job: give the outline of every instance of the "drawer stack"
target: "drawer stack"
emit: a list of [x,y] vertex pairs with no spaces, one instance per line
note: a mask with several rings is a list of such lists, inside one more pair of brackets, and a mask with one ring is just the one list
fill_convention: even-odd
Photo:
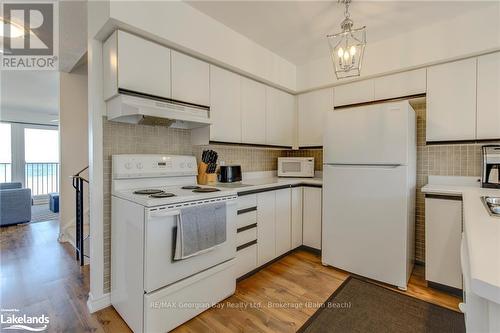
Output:
[[236,279],[257,268],[257,199],[255,194],[251,194],[238,197],[237,203],[238,207],[237,216],[237,240],[236,244],[237,248],[235,274],[236,272]]

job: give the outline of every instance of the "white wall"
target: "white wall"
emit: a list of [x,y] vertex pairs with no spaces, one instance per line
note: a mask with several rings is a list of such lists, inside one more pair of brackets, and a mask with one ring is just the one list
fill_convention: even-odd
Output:
[[[71,176],[83,168],[88,165],[88,115],[87,92],[87,66],[83,64],[69,73],[60,72],[60,166],[60,229],[62,236],[62,241],[67,240],[67,228],[75,225],[75,191],[72,185]],[[84,207],[88,208],[88,187],[85,187],[86,194],[84,202]],[[86,172],[83,176],[88,177]]]
[[[375,43],[370,43],[369,36],[369,27],[367,27],[367,37],[368,41],[366,49],[362,72],[362,76],[371,76],[413,68],[477,54],[489,50],[495,50],[500,48],[500,1],[491,5],[446,21],[423,27],[407,33]],[[297,68],[297,90],[302,91],[347,82],[344,80],[339,82],[335,78],[330,57],[326,54],[325,57],[308,63]]]
[[136,32],[170,46],[212,62],[273,85],[292,91],[296,90],[296,69],[295,65],[281,57],[190,6],[180,1],[151,1],[146,3],[139,1],[111,1],[110,6],[110,16],[116,25],[132,32]]

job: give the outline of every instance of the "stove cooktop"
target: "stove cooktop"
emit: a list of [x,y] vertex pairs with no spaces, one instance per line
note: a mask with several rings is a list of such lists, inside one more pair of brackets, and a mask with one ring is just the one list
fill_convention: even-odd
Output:
[[199,200],[236,195],[236,193],[233,189],[225,188],[219,188],[208,186],[200,186],[196,184],[190,184],[184,185],[180,184],[178,185],[174,185],[154,187],[148,187],[132,189],[114,190],[113,195],[139,204],[147,207],[151,207]]

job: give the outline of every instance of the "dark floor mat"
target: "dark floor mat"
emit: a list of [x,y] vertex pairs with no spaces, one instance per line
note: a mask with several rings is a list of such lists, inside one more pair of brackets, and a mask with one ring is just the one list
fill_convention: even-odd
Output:
[[299,332],[403,332],[407,333],[414,332],[465,332],[465,326],[463,314],[393,291],[378,285],[353,277],[349,277],[311,318],[300,328]]

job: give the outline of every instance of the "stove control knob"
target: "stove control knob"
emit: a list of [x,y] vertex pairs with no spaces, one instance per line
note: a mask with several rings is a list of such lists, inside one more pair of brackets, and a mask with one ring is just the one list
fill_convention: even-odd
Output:
[[186,165],[185,162],[183,162],[180,164],[180,168],[185,168]]
[[193,168],[193,163],[188,163],[188,168],[191,169]]
[[136,166],[138,169],[142,169],[143,168],[143,164],[139,162],[139,164],[138,162]]
[[127,169],[131,169],[132,168],[132,164],[130,162],[126,162],[128,163],[125,163],[125,168]]

